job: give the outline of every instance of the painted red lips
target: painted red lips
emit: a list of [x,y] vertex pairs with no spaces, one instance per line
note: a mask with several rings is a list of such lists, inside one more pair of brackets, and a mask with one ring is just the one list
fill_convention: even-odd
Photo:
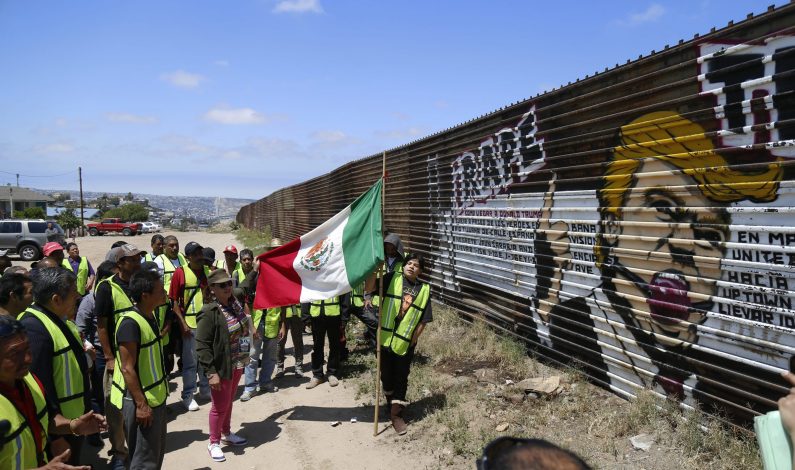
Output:
[[677,273],[667,272],[662,272],[654,275],[648,286],[650,293],[647,303],[649,304],[652,318],[660,323],[673,325],[688,318],[689,310],[692,306],[692,302],[688,297],[689,285],[681,275]]

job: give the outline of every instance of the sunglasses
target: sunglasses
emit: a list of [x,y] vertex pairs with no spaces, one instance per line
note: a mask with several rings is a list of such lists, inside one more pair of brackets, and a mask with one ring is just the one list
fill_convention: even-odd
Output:
[[233,286],[233,282],[231,280],[223,283],[219,283],[213,284],[216,286],[220,288],[228,288]]
[[484,448],[482,456],[476,461],[477,469],[480,470],[485,470],[494,469],[493,462],[500,456],[514,447],[532,442],[530,439],[503,436],[493,440]]

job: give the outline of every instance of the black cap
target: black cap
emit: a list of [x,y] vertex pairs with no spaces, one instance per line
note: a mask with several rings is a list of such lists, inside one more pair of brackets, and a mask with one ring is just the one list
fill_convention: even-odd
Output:
[[185,247],[184,251],[185,255],[189,256],[191,255],[198,250],[203,250],[202,246],[196,242],[189,242]]
[[209,247],[205,247],[202,251],[203,251],[203,255],[206,262],[210,263],[214,262],[216,257],[214,249],[213,249]]

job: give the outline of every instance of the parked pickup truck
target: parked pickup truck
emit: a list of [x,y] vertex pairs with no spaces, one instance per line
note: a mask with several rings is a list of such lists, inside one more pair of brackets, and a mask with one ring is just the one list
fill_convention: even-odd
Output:
[[142,232],[140,223],[126,223],[117,218],[107,218],[109,219],[104,219],[99,223],[90,223],[85,226],[87,226],[89,235],[96,236],[112,232],[119,233],[119,232],[126,236],[136,235]]

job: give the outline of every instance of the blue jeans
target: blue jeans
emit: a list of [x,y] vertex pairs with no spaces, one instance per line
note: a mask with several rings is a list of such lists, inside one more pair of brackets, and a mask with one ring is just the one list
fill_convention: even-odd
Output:
[[197,372],[198,372],[199,381],[200,392],[209,394],[210,389],[208,380],[204,373],[203,368],[197,362],[196,350],[195,329],[191,329],[191,335],[182,337],[182,370],[183,388],[181,398],[185,400],[192,397],[196,390]]
[[[259,339],[254,339],[252,343],[252,349],[250,355],[250,359],[244,370],[245,378],[245,391],[251,392],[255,391],[257,385],[264,386],[270,383],[277,359],[278,344],[279,344],[278,338],[263,338],[264,328],[264,321],[261,321],[258,329]],[[257,382],[257,368],[261,355],[262,363],[260,370],[259,380]]]

